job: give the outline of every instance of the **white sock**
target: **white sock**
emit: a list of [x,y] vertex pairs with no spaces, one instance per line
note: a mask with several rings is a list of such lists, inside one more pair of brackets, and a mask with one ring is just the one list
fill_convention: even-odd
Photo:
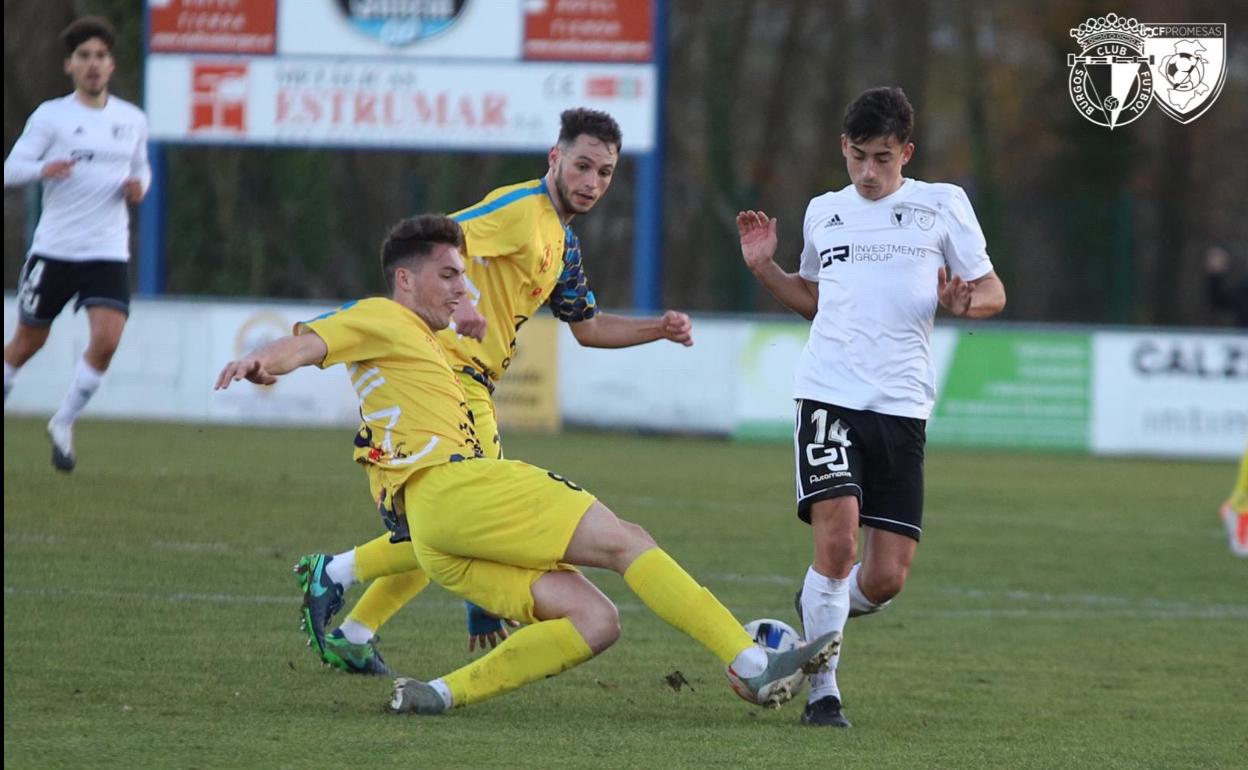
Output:
[[20,367],[16,367],[5,361],[3,366],[4,368],[4,397],[6,401],[9,394],[13,386],[13,382]]
[[731,669],[741,678],[746,679],[762,674],[765,670],[769,659],[764,649],[757,645],[753,645],[737,655],[730,664]]
[[334,555],[325,568],[326,573],[332,581],[340,585],[345,589],[357,582],[354,570],[355,562],[355,556],[354,549]]
[[[803,613],[803,625],[808,641],[833,631],[843,632],[849,612],[849,578],[841,579],[830,578],[818,573],[812,565],[808,570],[803,587],[801,602]],[[810,675],[809,703],[830,695],[839,698],[840,694],[836,679],[836,669],[839,663],[840,652],[829,660],[826,671]]]
[[355,620],[348,618],[339,628],[345,638],[353,644],[363,644],[372,639],[375,634],[375,630]]
[[441,697],[445,703],[448,709],[453,708],[453,701],[452,694],[449,688],[446,684],[443,679],[439,678],[428,682],[429,686],[433,688]]
[[69,425],[73,423],[99,387],[103,376],[103,372],[97,371],[84,360],[80,360],[76,368],[74,379],[60,407],[51,420],[61,424]]
[[848,578],[849,584],[850,610],[850,617],[855,616],[874,613],[883,609],[890,603],[892,599],[878,604],[869,599],[863,592],[859,584],[859,573],[862,565],[860,561],[854,565]]

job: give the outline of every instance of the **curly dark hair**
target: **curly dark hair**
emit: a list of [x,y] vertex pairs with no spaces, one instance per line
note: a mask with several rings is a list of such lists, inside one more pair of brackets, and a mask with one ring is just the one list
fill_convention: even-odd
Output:
[[877,87],[863,92],[847,108],[843,125],[843,132],[851,140],[860,142],[879,137],[895,137],[901,145],[909,142],[914,129],[914,110],[903,90],[898,87]]
[[580,135],[588,135],[606,144],[614,145],[617,154],[622,150],[622,133],[617,121],[606,112],[585,108],[574,108],[561,112],[561,128],[557,143],[563,147],[571,146]]
[[464,234],[458,222],[447,216],[439,214],[424,214],[400,220],[389,232],[381,247],[381,267],[388,290],[393,291],[395,272],[398,267],[411,267],[429,257],[437,244],[444,244],[456,247],[462,252],[465,247]]
[[66,56],[71,56],[78,47],[88,40],[95,38],[100,39],[111,52],[117,35],[111,23],[99,16],[82,16],[71,23],[60,33],[60,39],[65,48]]

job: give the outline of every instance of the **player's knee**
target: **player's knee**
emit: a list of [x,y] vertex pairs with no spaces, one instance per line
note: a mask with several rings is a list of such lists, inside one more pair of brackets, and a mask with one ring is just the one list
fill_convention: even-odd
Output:
[[14,366],[22,366],[44,346],[48,335],[46,330],[38,330],[31,333],[25,333],[23,328],[19,326],[19,331],[6,348],[5,358]]
[[111,337],[97,337],[93,336],[84,357],[92,367],[100,371],[107,370],[118,347],[119,340]]
[[603,597],[599,600],[582,603],[570,617],[573,623],[592,651],[596,655],[608,648],[620,638],[621,630],[618,608],[609,600]]
[[820,573],[834,577],[842,578],[848,575],[857,560],[857,545],[855,540],[851,539],[833,540],[816,543],[816,553],[815,557],[816,567]]
[[656,546],[656,542],[646,529],[639,525],[629,522],[621,520],[620,524],[625,534],[627,541],[634,549],[647,550]]
[[873,574],[869,577],[867,584],[862,586],[863,593],[873,602],[877,604],[882,604],[892,599],[900,593],[904,587],[907,575],[905,570],[887,570],[878,575]]

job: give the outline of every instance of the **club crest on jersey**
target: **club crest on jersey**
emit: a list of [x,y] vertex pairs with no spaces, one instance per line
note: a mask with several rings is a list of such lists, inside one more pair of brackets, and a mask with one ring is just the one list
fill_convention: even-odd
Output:
[[1068,55],[1070,97],[1077,110],[1090,122],[1113,129],[1134,122],[1154,100],[1166,114],[1181,123],[1189,123],[1204,114],[1220,94],[1226,71],[1226,23],[1150,23],[1109,13],[1105,16],[1090,18],[1069,32],[1081,49],[1081,53]]
[[403,47],[448,31],[463,13],[467,0],[439,0],[435,3],[428,0],[337,0],[340,11],[360,31],[392,47]]
[[924,231],[929,230],[934,226],[936,219],[935,212],[929,209],[905,204],[900,204],[893,207],[890,216],[890,220],[894,226],[905,228],[915,226]]

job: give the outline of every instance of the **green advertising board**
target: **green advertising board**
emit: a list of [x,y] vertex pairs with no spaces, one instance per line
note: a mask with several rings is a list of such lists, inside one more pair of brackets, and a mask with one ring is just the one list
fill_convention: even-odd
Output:
[[1085,451],[1089,450],[1091,383],[1091,335],[1080,332],[1019,332],[959,329],[943,383],[938,383],[937,405],[928,424],[928,443],[934,445],[1040,448]]

